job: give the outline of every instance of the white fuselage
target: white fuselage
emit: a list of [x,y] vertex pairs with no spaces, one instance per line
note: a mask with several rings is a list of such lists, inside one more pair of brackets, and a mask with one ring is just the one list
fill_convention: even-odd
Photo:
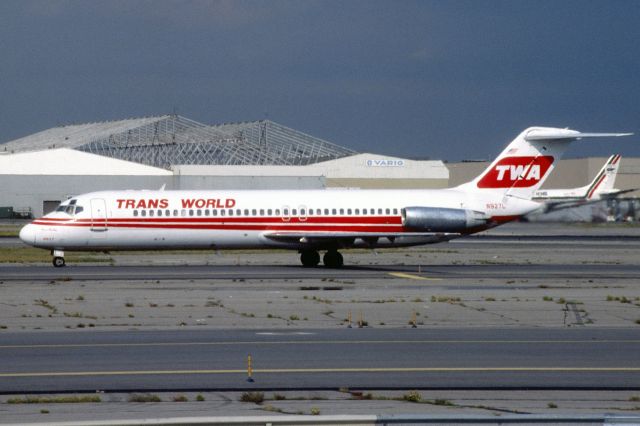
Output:
[[[505,196],[502,192],[477,194],[455,189],[438,190],[292,190],[160,191],[107,191],[85,194],[63,203],[56,211],[36,220],[21,231],[20,238],[30,245],[56,250],[119,250],[189,248],[212,249],[245,248],[280,248],[303,249],[310,246],[317,249],[325,248],[326,242],[337,243],[331,236],[346,236],[339,244],[343,247],[389,247],[425,244],[448,240],[467,234],[480,231],[517,218],[540,207],[534,202]],[[411,206],[421,206],[473,210],[487,216],[486,224],[463,232],[416,233],[404,227],[401,210]],[[288,235],[303,235],[300,239],[270,238],[273,234],[282,237]],[[312,243],[305,235],[322,237]]]

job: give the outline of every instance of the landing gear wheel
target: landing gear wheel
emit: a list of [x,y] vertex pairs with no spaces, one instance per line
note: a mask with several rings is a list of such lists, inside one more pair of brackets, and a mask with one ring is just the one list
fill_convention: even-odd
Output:
[[52,262],[54,267],[64,267],[65,265],[65,261],[63,257],[54,257]]
[[317,266],[320,261],[320,256],[318,252],[314,250],[306,250],[301,252],[300,258],[301,262],[304,267],[313,267]]
[[333,268],[341,268],[344,262],[343,257],[339,252],[334,250],[335,251],[330,251],[326,252],[323,258],[323,262],[326,267]]

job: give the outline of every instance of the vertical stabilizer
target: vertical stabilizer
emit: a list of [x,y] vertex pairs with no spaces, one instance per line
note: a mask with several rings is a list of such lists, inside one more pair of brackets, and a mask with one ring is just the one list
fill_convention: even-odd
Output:
[[613,133],[582,133],[576,130],[542,127],[530,127],[517,136],[491,164],[485,171],[472,181],[457,187],[464,191],[501,193],[503,195],[529,200],[545,181],[571,142],[582,138],[624,136],[629,134]]

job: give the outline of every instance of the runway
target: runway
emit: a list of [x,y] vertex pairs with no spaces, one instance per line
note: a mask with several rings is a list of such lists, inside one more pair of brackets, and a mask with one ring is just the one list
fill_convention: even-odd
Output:
[[[1,393],[125,391],[283,389],[337,389],[341,387],[372,389],[631,389],[640,389],[640,332],[634,329],[492,329],[447,328],[386,330],[361,329],[313,330],[207,330],[75,333],[10,333],[4,335],[0,349],[0,389]],[[247,355],[252,357],[254,383],[247,382]]]

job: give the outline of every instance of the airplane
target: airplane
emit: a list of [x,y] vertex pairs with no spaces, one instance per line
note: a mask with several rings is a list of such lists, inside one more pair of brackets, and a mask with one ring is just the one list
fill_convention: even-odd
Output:
[[583,133],[574,130],[546,127],[530,127],[518,135],[482,174],[471,181],[453,188],[430,190],[188,190],[139,190],[94,192],[77,196],[62,202],[56,210],[23,227],[20,232],[21,241],[32,246],[51,250],[53,266],[65,266],[64,251],[101,251],[124,250],[280,248],[298,250],[303,267],[316,267],[320,262],[320,251],[324,251],[323,264],[330,268],[341,268],[344,262],[340,249],[403,247],[443,242],[485,230],[517,219],[540,208],[541,204],[531,199],[554,168],[556,162],[572,141],[585,138],[627,136],[627,133]]
[[636,191],[638,188],[622,190],[613,188],[614,186],[620,164],[621,156],[617,154],[609,157],[607,161],[592,181],[588,185],[576,188],[568,189],[552,189],[535,191],[531,200],[544,203],[542,209],[545,213],[553,211],[575,207],[593,203],[603,200],[615,198],[626,193]]

